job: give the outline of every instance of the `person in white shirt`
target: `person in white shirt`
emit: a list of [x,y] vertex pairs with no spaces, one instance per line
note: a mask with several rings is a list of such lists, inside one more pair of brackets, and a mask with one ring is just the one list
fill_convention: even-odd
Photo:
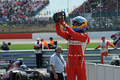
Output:
[[52,70],[50,74],[51,80],[64,80],[63,75],[63,71],[66,71],[65,61],[62,55],[60,54],[64,51],[62,51],[62,47],[60,46],[59,46],[55,49],[55,53],[50,57],[50,62],[51,68]]
[[38,42],[34,44],[34,48],[37,52],[38,51],[42,49],[42,45],[39,38],[38,37],[36,41]]

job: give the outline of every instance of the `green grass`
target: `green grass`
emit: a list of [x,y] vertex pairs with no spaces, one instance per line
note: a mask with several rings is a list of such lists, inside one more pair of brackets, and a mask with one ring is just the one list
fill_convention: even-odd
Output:
[[[33,48],[34,44],[13,44],[9,46],[10,48],[10,50],[35,50]],[[98,43],[89,43],[87,46],[87,48],[94,48],[98,46],[100,44]],[[67,44],[65,43],[58,43],[59,46],[62,46],[63,49],[67,49],[69,47],[65,45]],[[111,49],[111,46],[110,47]]]
[[35,44],[13,44],[9,46],[10,48],[10,50],[32,50],[34,45]]

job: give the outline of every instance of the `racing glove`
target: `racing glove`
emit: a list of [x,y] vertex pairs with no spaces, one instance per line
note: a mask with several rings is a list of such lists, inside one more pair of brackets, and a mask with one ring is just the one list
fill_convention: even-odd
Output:
[[53,19],[55,23],[58,23],[60,20],[59,16],[60,17],[58,14],[59,13],[55,13],[53,16]]
[[58,12],[53,15],[53,19],[55,23],[58,23],[62,17],[63,20],[67,19],[66,18],[65,12],[61,11],[63,12]]

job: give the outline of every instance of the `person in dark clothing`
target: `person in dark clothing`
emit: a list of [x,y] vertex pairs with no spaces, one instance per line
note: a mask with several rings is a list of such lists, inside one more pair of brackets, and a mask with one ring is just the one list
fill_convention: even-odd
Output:
[[3,43],[1,47],[0,48],[3,50],[9,50],[9,46],[8,45],[10,44],[6,44],[3,40]]

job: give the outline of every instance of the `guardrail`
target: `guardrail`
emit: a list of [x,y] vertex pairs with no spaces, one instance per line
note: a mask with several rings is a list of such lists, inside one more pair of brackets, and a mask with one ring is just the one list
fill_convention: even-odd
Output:
[[[29,67],[34,67],[38,66],[36,64],[36,55],[34,54],[39,53],[41,53],[41,52],[37,52],[34,50],[13,50],[15,51],[9,50],[11,51],[0,51],[0,62],[7,60],[14,60],[14,61],[20,58],[23,58],[23,62]],[[96,63],[100,63],[101,59],[100,51],[98,50],[91,49],[87,49],[85,53],[85,58],[86,62]],[[50,49],[52,50],[43,50],[42,52],[42,56],[43,61],[42,63],[42,67],[47,67],[46,61],[49,61],[50,60],[50,56],[54,53],[54,49]],[[116,55],[120,54],[120,49],[109,49],[108,54],[111,55]],[[67,49],[63,49],[63,53],[62,54],[65,59],[66,61],[67,59],[67,55],[68,51]],[[0,67],[7,67],[7,65],[5,64],[0,64]]]

